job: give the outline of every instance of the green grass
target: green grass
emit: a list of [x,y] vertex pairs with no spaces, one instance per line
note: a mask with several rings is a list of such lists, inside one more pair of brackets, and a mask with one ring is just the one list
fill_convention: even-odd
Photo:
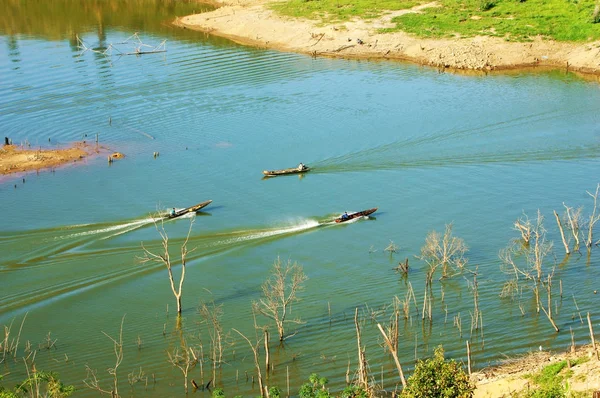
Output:
[[272,8],[284,15],[295,17],[313,19],[319,19],[327,23],[343,22],[358,17],[365,19],[376,18],[382,15],[387,11],[392,11],[412,8],[422,2],[417,0],[287,0],[289,1],[272,4]]
[[[412,13],[394,18],[395,27],[382,30],[382,32],[404,31],[423,37],[439,38],[448,37],[469,37],[480,35],[500,37],[513,41],[527,41],[538,35],[544,38],[560,41],[582,41],[600,39],[600,23],[591,23],[597,0],[528,0],[521,2],[517,0],[438,0],[439,7],[425,8],[421,14]],[[285,15],[321,20],[326,23],[333,23],[346,21],[355,17],[366,19],[378,17],[389,11],[407,9],[419,4],[425,4],[425,0],[416,1],[404,0],[395,1],[385,0],[289,0],[272,5],[274,9]]]

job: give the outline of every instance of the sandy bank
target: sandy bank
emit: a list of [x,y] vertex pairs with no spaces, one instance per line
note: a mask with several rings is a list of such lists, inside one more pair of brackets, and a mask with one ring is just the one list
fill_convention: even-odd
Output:
[[563,386],[567,381],[570,392],[583,394],[580,396],[592,396],[591,392],[600,390],[600,363],[591,345],[578,347],[575,352],[571,352],[559,354],[542,351],[507,360],[504,364],[494,367],[485,369],[480,372],[473,374],[473,380],[477,383],[474,398],[501,397],[515,396],[515,393],[536,389],[537,387],[530,376],[540,373],[544,367],[564,361],[568,364],[557,376],[563,378]]
[[29,148],[13,145],[5,145],[0,148],[0,175],[28,172],[31,171],[52,168],[80,161],[93,154],[98,153],[96,149],[85,143],[78,143],[73,144],[67,148],[61,149],[51,149]]
[[529,43],[515,43],[496,38],[482,36],[466,39],[422,39],[401,32],[381,34],[376,29],[392,26],[390,20],[403,12],[418,12],[420,8],[436,5],[432,3],[406,11],[391,12],[383,17],[366,21],[360,20],[324,26],[314,21],[281,17],[267,7],[265,0],[239,0],[234,3],[226,0],[216,0],[218,8],[211,12],[178,18],[174,23],[181,27],[203,31],[247,45],[308,54],[315,56],[325,56],[355,58],[373,58],[405,60],[433,67],[485,71],[540,66],[562,68],[589,74],[600,75],[600,41],[582,44],[564,43],[537,39]]

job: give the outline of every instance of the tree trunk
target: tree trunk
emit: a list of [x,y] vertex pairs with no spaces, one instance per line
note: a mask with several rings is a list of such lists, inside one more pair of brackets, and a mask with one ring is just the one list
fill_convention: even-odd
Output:
[[555,210],[554,213],[559,229],[564,247],[565,247],[566,254],[570,254],[570,250],[567,242],[566,241],[563,229],[558,213]]

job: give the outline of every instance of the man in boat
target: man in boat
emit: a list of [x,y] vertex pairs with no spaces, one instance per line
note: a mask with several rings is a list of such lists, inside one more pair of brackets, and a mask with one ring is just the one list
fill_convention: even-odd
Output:
[[297,169],[300,171],[302,171],[307,167],[301,162],[298,166]]
[[175,208],[172,208],[171,212],[170,210],[170,216],[175,216],[176,212]]
[[342,220],[348,220],[349,216],[346,211],[345,213],[344,211],[344,213],[341,217]]

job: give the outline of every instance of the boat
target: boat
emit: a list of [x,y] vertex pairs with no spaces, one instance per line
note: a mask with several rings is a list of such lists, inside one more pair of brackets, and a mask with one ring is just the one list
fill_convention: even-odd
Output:
[[179,217],[192,212],[196,212],[205,207],[209,205],[212,201],[213,200],[207,200],[207,201],[199,203],[193,206],[188,207],[177,211],[173,214],[169,213],[166,217],[166,218],[171,219]]
[[365,210],[348,214],[348,218],[342,218],[342,216],[339,217],[334,220],[336,223],[340,223],[344,222],[349,221],[356,218],[369,216],[371,214],[377,211],[379,209],[377,208],[373,208],[371,209]]
[[294,174],[298,174],[307,172],[311,170],[308,166],[303,165],[303,167],[302,168],[298,167],[278,170],[265,170],[264,169],[263,174],[268,177],[273,177],[281,175]]

